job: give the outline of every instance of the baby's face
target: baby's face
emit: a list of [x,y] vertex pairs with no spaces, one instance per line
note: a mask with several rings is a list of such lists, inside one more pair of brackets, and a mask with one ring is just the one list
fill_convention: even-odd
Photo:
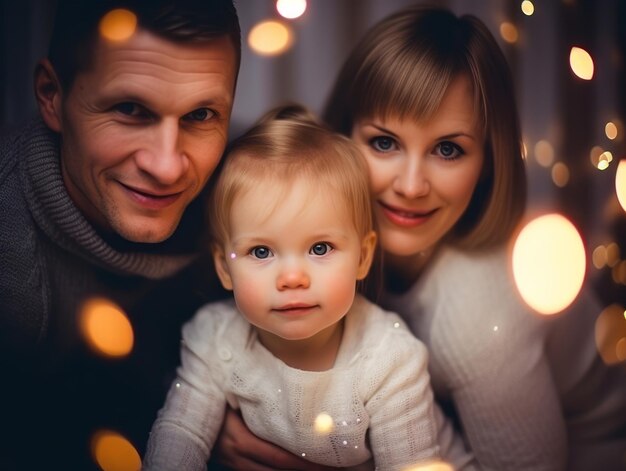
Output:
[[250,323],[272,336],[289,340],[298,340],[312,337],[337,323],[348,311],[354,301],[356,281],[365,277],[369,267],[369,255],[374,249],[374,236],[362,238],[358,233],[344,200],[330,191],[322,191],[312,183],[297,181],[286,190],[276,187],[275,183],[262,184],[237,198],[231,208],[229,241],[225,249],[225,270],[234,293],[237,306]]

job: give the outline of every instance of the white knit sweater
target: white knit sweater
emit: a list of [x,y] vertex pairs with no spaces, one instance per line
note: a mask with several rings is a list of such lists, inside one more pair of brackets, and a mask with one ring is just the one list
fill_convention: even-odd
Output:
[[521,302],[510,276],[509,259],[505,250],[482,253],[467,253],[443,248],[413,287],[401,296],[388,294],[382,305],[401,314],[415,333],[427,346],[430,357],[429,369],[436,399],[454,406],[468,442],[478,464],[484,469],[503,471],[508,470],[556,471],[561,470],[626,470],[626,371],[625,367],[606,368],[597,354],[594,337],[594,323],[602,309],[587,292],[583,292],[575,303],[563,314],[550,317],[533,313]]
[[[452,435],[451,429],[434,403],[427,370],[427,354],[423,344],[414,338],[397,315],[385,312],[359,296],[346,317],[343,338],[334,367],[328,371],[312,372],[291,368],[270,354],[259,342],[254,330],[237,311],[232,301],[207,305],[183,329],[182,366],[151,432],[144,465],[146,469],[204,469],[222,422],[226,404],[241,410],[245,423],[255,435],[316,463],[342,467],[360,464],[373,458],[378,469],[386,471],[400,470],[407,466],[439,457],[441,447],[447,458],[459,467],[470,461]],[[316,431],[315,420],[323,412],[332,418],[332,430],[322,433]]]

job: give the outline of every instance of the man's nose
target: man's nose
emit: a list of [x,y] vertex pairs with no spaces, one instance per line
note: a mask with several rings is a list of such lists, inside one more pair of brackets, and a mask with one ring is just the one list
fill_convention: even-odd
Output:
[[136,155],[136,163],[140,170],[149,175],[158,183],[162,185],[171,185],[177,183],[187,170],[189,165],[189,161],[182,148],[182,138],[179,123],[177,119],[164,119],[153,127],[152,132],[145,137],[150,140],[146,142],[146,146]]

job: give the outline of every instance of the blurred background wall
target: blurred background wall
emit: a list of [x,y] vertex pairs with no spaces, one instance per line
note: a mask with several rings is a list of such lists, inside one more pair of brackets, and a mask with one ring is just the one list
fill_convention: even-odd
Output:
[[[474,0],[450,0],[433,2],[461,14],[470,13],[483,20],[498,40],[508,59],[515,78],[530,180],[529,215],[558,211],[572,221],[584,239],[588,264],[587,281],[595,286],[606,305],[626,306],[626,214],[616,195],[616,174],[620,160],[625,159],[626,78],[624,60],[626,48],[626,2],[621,0]],[[366,29],[388,14],[404,6],[420,2],[405,0],[308,0],[306,11],[296,19],[284,19],[277,10],[275,0],[236,0],[242,29],[243,55],[231,128],[231,137],[238,135],[270,107],[286,101],[299,101],[319,112],[341,63]],[[31,77],[36,60],[45,55],[55,1],[37,0],[0,0],[0,132],[6,132],[36,113]],[[249,43],[253,29],[266,20],[280,21],[288,30],[289,44],[273,53],[258,53]],[[593,76],[589,81],[578,77],[570,66],[570,52],[573,46],[585,49],[593,59]],[[281,33],[273,32],[264,41],[280,41]]]

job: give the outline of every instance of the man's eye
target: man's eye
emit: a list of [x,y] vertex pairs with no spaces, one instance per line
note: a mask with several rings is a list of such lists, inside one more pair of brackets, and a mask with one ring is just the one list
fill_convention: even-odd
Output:
[[329,244],[324,242],[320,242],[313,245],[310,250],[309,253],[313,255],[321,256],[326,254],[333,250],[332,249],[332,248]]
[[137,104],[132,102],[124,102],[116,105],[114,107],[115,110],[120,113],[129,116],[141,116],[147,114],[144,108]]
[[262,246],[258,246],[251,249],[250,254],[254,257],[258,259],[265,259],[271,256],[271,251],[268,247]]
[[191,121],[206,121],[212,118],[215,114],[215,112],[207,108],[199,108],[185,115],[185,119]]
[[394,149],[395,145],[395,140],[388,136],[378,136],[370,139],[370,146],[375,150],[379,152],[388,152]]

